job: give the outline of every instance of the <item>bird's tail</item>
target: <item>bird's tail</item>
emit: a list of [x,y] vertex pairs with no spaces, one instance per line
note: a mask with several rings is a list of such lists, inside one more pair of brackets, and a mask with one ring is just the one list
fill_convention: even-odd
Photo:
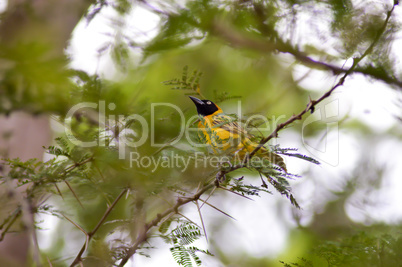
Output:
[[287,173],[287,170],[286,165],[283,158],[275,153],[264,150],[263,152],[262,150],[262,156],[266,159],[268,160],[272,163],[278,166],[284,171]]

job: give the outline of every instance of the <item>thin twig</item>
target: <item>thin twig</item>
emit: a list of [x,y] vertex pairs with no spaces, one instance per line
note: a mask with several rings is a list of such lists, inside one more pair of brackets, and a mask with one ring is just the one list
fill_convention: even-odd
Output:
[[209,199],[215,191],[217,187],[213,188],[213,189],[210,193],[207,198],[204,202],[200,207],[200,210],[202,208],[206,201],[210,200]]
[[[257,39],[239,32],[222,21],[218,21],[212,25],[212,32],[221,38],[229,42],[232,46],[246,48],[265,53],[278,52],[291,54],[302,64],[312,68],[331,71],[335,75],[344,73],[348,75],[352,73],[358,73],[369,76],[381,81],[398,86],[400,90],[402,87],[402,81],[382,73],[380,74],[372,71],[366,68],[356,68],[356,66],[352,69],[346,70],[338,66],[315,60],[310,57],[305,53],[280,40],[275,43],[268,40]],[[395,6],[399,3],[396,1],[392,9],[388,11],[386,19],[383,25],[380,29],[377,36],[368,50],[360,58],[364,58],[379,40],[385,30]]]
[[66,181],[64,181],[66,185],[67,185],[69,189],[73,194],[75,198],[82,208],[84,209],[84,208],[83,204],[82,204],[74,190],[72,188],[70,184]]
[[234,220],[236,220],[235,218],[231,216],[227,213],[223,211],[215,206],[209,203],[208,202],[201,199],[198,200],[202,201],[205,205],[206,204],[211,207],[225,215]]
[[92,231],[87,233],[87,239],[80,251],[70,266],[71,267],[75,266],[77,264],[82,262],[82,256],[83,254],[86,250],[88,244],[97,231],[102,225],[108,216],[114,208],[120,199],[124,196],[128,189],[124,189],[116,198],[113,203],[109,206],[102,217],[98,223]]
[[5,226],[7,223],[7,225],[2,233],[1,233],[0,237],[0,241],[2,241],[3,240],[5,235],[9,230],[13,224],[14,224],[17,219],[22,213],[21,207],[18,207],[13,213],[12,215],[8,217],[5,221],[7,220],[8,221],[1,226]]
[[64,201],[64,198],[58,186],[57,187],[57,183],[54,183],[56,189],[59,194]]
[[183,214],[179,212],[177,212],[177,214],[188,220],[190,222],[200,228],[201,228],[198,224],[193,221]]
[[70,172],[76,168],[81,166],[93,160],[93,157],[90,157],[85,160],[84,161],[75,163],[65,169],[63,175],[68,174],[66,173]]
[[[74,164],[66,168],[61,176],[65,176],[66,175],[73,170],[93,160],[94,159],[92,156],[81,162],[74,163]],[[65,180],[65,183],[73,194],[76,199],[79,203],[82,208],[84,208],[84,207],[73,189],[72,188],[70,184]],[[61,195],[61,192],[60,193]]]
[[190,202],[198,200],[202,194],[203,194],[207,191],[215,186],[213,183],[210,183],[198,190],[195,194],[190,197],[182,198],[179,197],[176,201],[175,205],[162,213],[157,214],[155,218],[148,223],[145,224],[140,232],[137,237],[137,238],[130,248],[127,251],[125,256],[123,257],[118,266],[120,267],[124,266],[127,262],[136,252],[140,247],[141,244],[146,241],[148,237],[148,233],[150,229],[158,225],[161,220],[172,213],[177,213],[177,210],[182,206]]
[[234,191],[228,189],[221,186],[218,186],[219,189],[222,189],[229,192],[237,195],[252,201],[255,201],[251,198],[246,196]]
[[54,267],[53,266],[49,258],[46,256],[47,261],[50,267]]
[[204,233],[207,243],[208,243],[208,238],[204,222],[201,212],[200,207],[198,203],[199,198],[198,200],[194,201],[197,207],[198,213],[199,213],[200,219]]
[[[356,68],[359,62],[372,51],[373,48],[379,40],[387,25],[391,15],[397,3],[397,0],[392,9],[387,13],[387,17],[383,25],[376,38],[370,46],[361,57],[354,60],[352,67],[347,70],[342,68],[325,63],[313,60],[301,52],[296,50],[289,45],[283,47],[279,47],[275,44],[247,37],[240,33],[228,28],[222,23],[215,23],[212,30],[223,38],[237,46],[249,48],[263,52],[270,52],[277,51],[292,54],[297,59],[303,63],[312,67],[320,68],[330,70],[335,74],[344,73],[337,84],[316,100],[310,100],[306,108],[296,115],[291,116],[286,122],[279,124],[271,134],[267,137],[262,139],[258,146],[248,155],[243,163],[232,167],[224,171],[220,171],[217,175],[217,181],[218,181],[228,173],[234,170],[245,167],[249,159],[256,154],[259,149],[272,138],[277,137],[279,131],[283,129],[290,124],[297,120],[301,120],[303,116],[310,111],[313,113],[317,104],[330,96],[334,90],[343,85],[346,77],[353,73],[361,73],[366,74],[378,79],[374,74],[365,73],[361,70]],[[154,219],[144,225],[137,238],[120,262],[118,266],[123,267],[127,262],[137,251],[143,242],[147,240],[149,230],[157,225],[164,218],[172,213],[176,213],[180,207],[190,202],[197,202],[204,193],[213,187],[217,187],[239,195],[238,193],[219,186],[219,182],[212,183],[211,182],[196,192],[193,196],[184,198],[178,198],[175,205],[162,213],[156,215]],[[386,79],[381,78],[380,80],[402,87],[402,82],[392,78]]]
[[89,241],[89,237],[87,232],[80,226],[73,221],[63,214],[61,212],[61,215],[71,223],[77,228],[85,234],[86,238],[85,246],[85,250],[83,251],[86,251],[88,247]]
[[[352,73],[363,58],[367,56],[373,49],[379,40],[382,34],[385,30],[394,9],[395,4],[392,9],[387,12],[387,16],[385,21],[373,42],[371,44],[366,50],[359,58],[355,58],[351,67],[346,71],[345,71],[343,76],[339,79],[338,83],[329,90],[318,99],[316,100],[310,100],[306,108],[298,114],[291,116],[288,120],[283,123],[279,124],[271,134],[267,137],[262,139],[258,145],[245,159],[244,163],[240,165],[245,166],[251,157],[253,157],[258,151],[262,147],[270,140],[278,135],[278,132],[290,124],[297,120],[301,120],[303,116],[309,111],[314,112],[316,106],[325,99],[331,95],[333,91],[344,84],[346,77]],[[241,166],[235,166],[234,168],[239,167]]]
[[33,251],[32,251],[34,262],[35,262],[37,267],[41,267],[42,266],[40,258],[40,250],[37,235],[34,226],[34,212],[35,208],[32,202],[32,200],[31,198],[27,198],[26,201],[26,205],[28,210],[27,214],[29,214],[29,220],[30,226],[29,224],[29,229],[32,233],[32,234]]

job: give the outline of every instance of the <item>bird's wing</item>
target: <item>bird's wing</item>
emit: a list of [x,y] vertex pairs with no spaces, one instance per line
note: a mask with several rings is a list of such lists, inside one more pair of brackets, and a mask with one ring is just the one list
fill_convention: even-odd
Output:
[[236,135],[249,137],[249,133],[232,118],[230,116],[224,115],[216,115],[218,116],[214,116],[212,123],[214,128],[218,128],[218,127],[231,133]]
[[[238,136],[239,140],[242,144],[243,149],[247,152],[252,152],[256,148],[258,144],[250,140],[253,136],[250,134],[240,125],[232,118],[226,115],[220,115],[214,117],[212,123],[214,128],[219,128]],[[287,173],[286,165],[282,157],[274,153],[269,151],[266,147],[262,147],[258,153],[258,155],[262,156],[267,159],[274,164],[278,166]]]

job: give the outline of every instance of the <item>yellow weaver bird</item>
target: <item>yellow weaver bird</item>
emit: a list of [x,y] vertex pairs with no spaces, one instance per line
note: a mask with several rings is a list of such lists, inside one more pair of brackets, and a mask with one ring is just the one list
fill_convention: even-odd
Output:
[[[200,121],[197,126],[201,130],[199,133],[201,139],[205,139],[205,142],[210,145],[215,154],[227,154],[240,157],[240,159],[244,159],[247,154],[252,152],[258,145],[258,144],[252,141],[252,135],[230,117],[225,114],[220,107],[219,107],[210,100],[201,100],[195,97],[189,96],[196,106]],[[282,157],[272,152],[268,151],[266,147],[261,147],[255,155],[255,157],[263,158],[278,166],[287,173],[286,166]]]

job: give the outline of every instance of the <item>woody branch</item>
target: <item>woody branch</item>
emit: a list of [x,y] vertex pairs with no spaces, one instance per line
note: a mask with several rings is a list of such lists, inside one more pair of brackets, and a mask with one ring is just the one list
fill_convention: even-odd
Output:
[[[385,77],[377,75],[357,67],[361,60],[371,53],[373,49],[380,39],[386,28],[396,5],[399,5],[397,0],[391,10],[387,12],[387,16],[382,26],[378,32],[376,37],[371,44],[360,57],[354,59],[352,66],[347,70],[325,63],[313,60],[305,54],[282,43],[282,46],[249,38],[233,30],[226,27],[220,23],[215,24],[212,31],[235,46],[252,49],[262,52],[270,52],[277,51],[291,54],[302,63],[311,67],[333,71],[332,72],[336,75],[343,73],[343,76],[339,79],[338,83],[316,100],[310,100],[305,109],[296,115],[291,116],[287,121],[278,125],[270,135],[262,139],[259,144],[248,156],[242,164],[236,165],[225,171],[219,171],[216,177],[219,180],[229,173],[240,168],[243,168],[249,159],[255,155],[260,148],[273,138],[277,136],[280,131],[297,120],[301,120],[304,115],[309,112],[313,113],[316,106],[331,95],[336,89],[344,84],[346,78],[353,73],[359,73],[367,75],[390,84],[396,85],[402,88],[402,82],[391,77]],[[179,208],[184,205],[191,202],[196,201],[206,192],[214,187],[220,187],[216,182],[207,184],[191,196],[184,198],[179,196],[174,205],[162,213],[157,214],[156,217],[149,222],[144,224],[135,241],[127,251],[125,256],[121,260],[118,266],[123,267],[131,257],[135,254],[142,244],[148,239],[149,231],[160,223],[165,218],[173,214],[177,213]]]

